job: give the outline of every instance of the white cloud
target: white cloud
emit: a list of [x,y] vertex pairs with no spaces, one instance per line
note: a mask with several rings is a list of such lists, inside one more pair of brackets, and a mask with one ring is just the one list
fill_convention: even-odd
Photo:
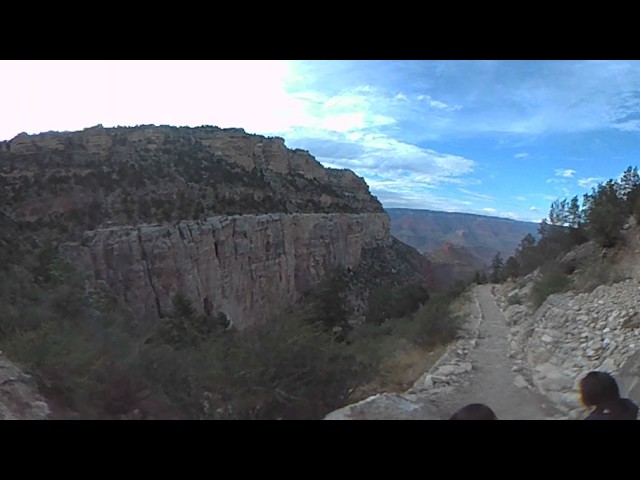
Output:
[[534,206],[532,206],[528,209],[533,212],[538,212],[539,210],[539,208]]
[[423,101],[427,103],[430,107],[438,110],[449,111],[449,112],[456,111],[462,109],[462,106],[457,104],[452,106],[443,101],[432,98],[430,95],[422,95],[424,94],[414,97],[419,101]]
[[530,153],[522,152],[514,155],[514,158],[524,158],[528,156],[530,155],[528,154]]
[[614,123],[614,127],[622,131],[630,131],[634,132],[640,130],[640,120],[628,120],[630,121],[620,122]]
[[459,191],[474,198],[479,199],[492,201],[496,199],[495,198],[489,195],[473,192],[466,189],[460,188],[458,188]]
[[587,188],[592,188],[597,186],[597,185],[605,180],[603,177],[590,177],[588,178],[583,178],[579,179],[577,183],[580,187]]
[[339,132],[348,132],[354,130],[362,130],[365,126],[365,115],[361,113],[343,113],[345,114],[340,114],[328,116],[319,120],[315,126],[324,130],[327,130]]
[[439,152],[397,140],[381,133],[364,133],[354,136],[353,132],[311,132],[301,128],[292,130],[286,138],[288,146],[307,149],[323,163],[337,165],[343,168],[349,168],[368,179],[382,177],[407,184],[414,184],[418,187],[446,184],[478,184],[477,179],[467,178],[474,170],[477,162],[461,156]]
[[567,178],[571,178],[576,172],[575,170],[571,169],[556,169],[555,171],[555,175],[558,176]]
[[430,106],[435,108],[444,109],[448,109],[449,107],[449,105],[443,102],[435,100],[431,100],[429,103]]
[[[339,132],[347,134],[352,134],[374,128],[393,125],[397,121],[387,114],[387,107],[397,99],[397,97],[389,97],[370,86],[366,85],[342,91],[338,94],[330,96],[318,92],[308,91],[296,92],[291,96],[304,104],[303,110],[304,114],[297,123],[293,123],[283,132],[274,131],[273,133],[280,133],[288,138],[299,137],[306,135],[319,138],[326,136],[327,132]],[[306,129],[303,131],[296,131],[296,129]]]
[[481,210],[484,212],[491,213],[493,213],[492,214],[497,212],[497,210],[493,208],[482,208]]
[[526,202],[526,198],[522,196],[518,196],[514,197],[516,200],[524,202],[525,200]]

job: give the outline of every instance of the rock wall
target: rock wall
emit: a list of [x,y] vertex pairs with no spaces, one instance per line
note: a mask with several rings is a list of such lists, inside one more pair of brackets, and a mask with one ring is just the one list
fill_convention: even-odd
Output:
[[171,308],[171,297],[180,290],[193,301],[196,308],[203,312],[205,301],[211,302],[214,311],[224,311],[238,329],[257,322],[300,298],[301,294],[319,281],[330,267],[339,265],[353,268],[358,266],[366,249],[391,246],[388,215],[384,214],[268,214],[264,215],[218,216],[201,221],[185,221],[172,225],[145,225],[134,227],[115,227],[86,232],[81,242],[64,244],[66,257],[85,268],[96,281],[105,282],[138,316],[148,318],[167,314]]

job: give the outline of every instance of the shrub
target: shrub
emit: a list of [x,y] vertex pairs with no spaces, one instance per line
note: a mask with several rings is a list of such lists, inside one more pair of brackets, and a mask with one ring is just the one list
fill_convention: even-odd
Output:
[[168,345],[175,349],[179,349],[197,346],[200,343],[208,339],[221,334],[227,325],[227,317],[222,312],[215,315],[201,314],[197,313],[190,299],[180,292],[177,292],[172,299],[172,313],[167,317],[159,320],[156,336],[159,341]]
[[570,277],[564,273],[561,266],[555,262],[544,265],[541,271],[542,275],[535,283],[532,290],[532,300],[535,307],[539,307],[546,299],[549,295],[565,291],[570,285]]
[[407,322],[403,327],[400,333],[413,339],[414,342],[420,345],[429,347],[449,342],[456,338],[461,322],[459,317],[452,315],[451,310],[450,303],[446,301],[427,302],[412,317],[411,322]]
[[384,285],[373,290],[369,297],[369,304],[365,318],[367,322],[375,324],[380,324],[388,319],[401,318],[411,314],[417,310],[423,303],[429,300],[429,294],[425,288],[419,284],[410,284],[400,286]]
[[317,324],[310,324],[300,317],[288,315],[246,331],[207,340],[194,349],[186,349],[178,352],[175,358],[170,350],[154,347],[146,358],[147,374],[155,383],[162,385],[164,394],[190,418],[231,419],[320,419],[328,412],[345,404],[350,394],[366,377],[368,371],[345,344],[334,342],[332,336]]

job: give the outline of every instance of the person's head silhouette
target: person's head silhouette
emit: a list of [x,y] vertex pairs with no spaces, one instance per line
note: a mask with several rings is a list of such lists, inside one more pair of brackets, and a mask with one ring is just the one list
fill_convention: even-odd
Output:
[[638,406],[630,400],[625,398],[621,398],[618,385],[615,379],[609,373],[598,371],[591,371],[586,376],[581,379],[579,384],[581,400],[584,405],[592,409],[591,413],[585,418],[588,420],[636,420],[638,412]]
[[491,408],[484,404],[478,403],[472,403],[461,408],[452,415],[448,420],[497,420],[498,418]]

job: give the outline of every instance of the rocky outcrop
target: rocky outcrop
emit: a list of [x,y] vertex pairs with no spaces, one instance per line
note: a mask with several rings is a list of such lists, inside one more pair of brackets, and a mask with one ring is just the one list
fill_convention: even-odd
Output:
[[17,366],[7,360],[0,351],[0,420],[40,420],[47,419],[50,414],[50,410],[49,406],[45,400],[38,392],[34,384],[32,377],[23,373]]
[[368,250],[389,247],[393,240],[389,233],[388,217],[384,214],[269,214],[265,215],[222,216],[210,217],[203,221],[186,221],[171,225],[144,225],[136,227],[115,227],[86,232],[81,242],[66,244],[64,250],[68,258],[91,273],[95,281],[104,282],[140,317],[155,317],[167,314],[171,308],[171,298],[178,291],[186,294],[201,312],[209,301],[214,311],[223,311],[238,329],[259,321],[296,301],[308,289],[320,281],[329,268],[336,266],[357,268]]
[[223,129],[209,126],[193,127],[147,126],[107,128],[98,126],[75,132],[49,132],[36,135],[21,134],[9,141],[0,143],[0,210],[21,221],[52,221],[56,223],[79,223],[88,230],[111,222],[117,224],[148,223],[220,215],[271,213],[383,213],[382,205],[370,192],[364,180],[348,170],[324,168],[308,151],[287,148],[283,138],[250,134],[241,129]]
[[385,393],[372,396],[362,401],[342,408],[334,411],[325,416],[324,420],[436,420],[440,419],[438,412],[433,406],[425,402],[421,401],[420,397],[413,394],[402,395]]
[[[587,293],[568,292],[550,296],[534,314],[524,305],[508,305],[507,298],[516,296],[526,298],[526,294],[512,285],[497,287],[496,292],[502,300],[503,307],[512,327],[511,354],[520,359],[531,373],[531,381],[539,390],[550,398],[572,418],[580,418],[586,413],[579,400],[578,381],[590,370],[602,370],[612,373],[619,381],[622,394],[631,396],[635,401],[640,402],[637,367],[639,362],[637,353],[640,346],[640,307],[638,303],[639,288],[637,280],[629,279],[609,285],[602,285]],[[530,281],[525,288],[531,287]]]

